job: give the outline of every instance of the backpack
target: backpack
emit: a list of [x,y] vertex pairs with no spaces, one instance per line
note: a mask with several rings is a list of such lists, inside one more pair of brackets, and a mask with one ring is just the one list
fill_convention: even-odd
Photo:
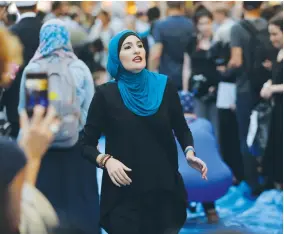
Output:
[[269,71],[264,68],[262,64],[266,59],[269,59],[274,52],[274,48],[270,40],[270,36],[268,30],[268,26],[258,31],[255,26],[251,22],[247,20],[243,20],[240,24],[250,35],[249,45],[250,51],[249,50],[250,56],[250,61],[248,62],[249,66],[245,68],[249,76],[249,77],[253,91],[259,93],[263,85],[268,79],[270,74]]
[[47,71],[48,75],[48,88],[49,104],[54,106],[61,121],[61,126],[59,131],[56,135],[52,146],[66,148],[75,145],[78,140],[79,136],[80,112],[80,103],[76,93],[76,85],[72,74],[69,69],[69,65],[75,60],[73,59],[66,58],[57,63],[47,63],[45,59],[39,60],[34,63],[39,64],[42,71]]

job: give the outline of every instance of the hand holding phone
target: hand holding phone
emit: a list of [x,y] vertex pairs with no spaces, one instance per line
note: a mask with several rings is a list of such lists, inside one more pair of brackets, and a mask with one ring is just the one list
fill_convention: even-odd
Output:
[[26,78],[25,88],[26,98],[26,108],[28,116],[31,117],[33,116],[33,111],[35,106],[38,105],[42,106],[45,108],[47,108],[49,104],[48,93],[48,73],[44,73],[40,72],[42,73],[27,73]]

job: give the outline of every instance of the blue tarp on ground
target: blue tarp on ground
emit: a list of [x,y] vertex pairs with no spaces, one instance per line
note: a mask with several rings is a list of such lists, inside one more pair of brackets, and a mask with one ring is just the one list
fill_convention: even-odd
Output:
[[283,191],[272,190],[265,192],[259,196],[256,200],[252,200],[245,194],[249,193],[247,185],[243,183],[236,187],[231,187],[227,194],[216,202],[218,212],[221,218],[219,224],[207,224],[207,221],[203,212],[201,206],[197,206],[197,212],[194,214],[188,212],[188,219],[186,224],[180,233],[181,234],[196,234],[211,233],[216,230],[221,229],[221,230],[226,229],[241,230],[245,233],[270,234],[282,234],[283,226]]

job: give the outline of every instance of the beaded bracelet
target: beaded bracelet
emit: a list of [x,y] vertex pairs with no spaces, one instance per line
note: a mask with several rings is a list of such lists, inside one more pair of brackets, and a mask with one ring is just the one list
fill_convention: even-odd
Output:
[[107,154],[105,154],[102,158],[99,163],[99,167],[103,169],[105,168],[105,165],[107,161],[111,158],[113,158],[111,155]]
[[108,154],[105,154],[105,156],[104,154],[98,164],[100,168],[102,168],[103,170],[104,166],[104,162],[107,157],[111,155]]
[[105,168],[105,166],[108,160],[114,157],[110,156],[112,155],[108,155],[105,160],[103,164],[103,168]]

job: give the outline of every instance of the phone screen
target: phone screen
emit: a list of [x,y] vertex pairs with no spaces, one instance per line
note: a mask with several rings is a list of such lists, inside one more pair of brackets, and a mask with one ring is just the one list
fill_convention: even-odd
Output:
[[49,104],[48,95],[48,77],[47,73],[27,73],[26,78],[25,88],[26,98],[26,109],[29,117],[33,116],[33,110],[36,105],[40,105],[46,108],[47,108]]

